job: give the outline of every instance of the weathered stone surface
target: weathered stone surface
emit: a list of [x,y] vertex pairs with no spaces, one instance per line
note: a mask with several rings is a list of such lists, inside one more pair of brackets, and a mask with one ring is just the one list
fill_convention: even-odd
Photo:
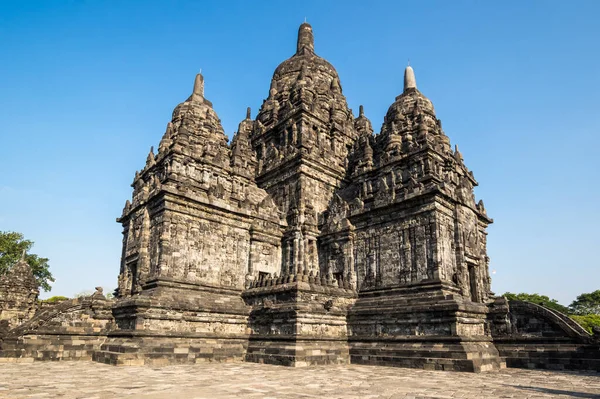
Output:
[[[123,247],[116,302],[105,306],[112,306],[112,319],[59,307],[58,321],[71,314],[92,343],[84,355],[51,355],[59,358],[92,358],[97,361],[117,365],[187,363],[242,360],[293,366],[354,363],[477,372],[504,368],[506,359],[511,367],[598,368],[598,344],[568,317],[525,305],[510,305],[492,295],[487,252],[487,226],[492,223],[481,200],[476,201],[473,190],[477,183],[456,145],[453,150],[430,100],[418,90],[414,69],[407,67],[404,74],[404,88],[389,108],[378,135],[361,107],[357,118],[348,107],[336,68],[315,53],[313,29],[307,22],[299,27],[296,53],[275,68],[268,95],[253,121],[250,108],[229,145],[212,103],[205,98],[203,76],[197,74],[191,96],[176,107],[156,152],[151,148],[143,169],[135,174],[132,199],[127,201],[119,221],[123,226]],[[36,326],[30,325],[15,331],[11,349],[3,347],[3,356],[40,356],[34,353]],[[68,341],[70,332],[63,324],[57,335]],[[58,341],[50,339],[42,343],[52,348]],[[93,336],[106,338],[100,345]]]
[[92,362],[54,362],[41,364],[6,363],[1,365],[0,396],[7,399],[58,398],[70,399],[81,398],[109,399],[113,398],[182,399],[282,398],[299,399],[313,398],[376,399],[486,399],[512,398],[525,399],[559,398],[572,399],[577,398],[588,399],[597,398],[600,391],[600,378],[597,373],[567,372],[556,373],[547,371],[507,369],[496,372],[475,374],[445,373],[424,370],[354,365],[332,365],[307,368],[290,368],[248,363],[204,363],[163,367],[141,367],[115,368]]
[[38,300],[39,291],[38,284],[31,268],[25,259],[25,251],[20,260],[10,268],[7,274],[0,276],[0,340],[3,335],[3,331],[5,332],[20,325],[28,320],[34,315],[38,308]]
[[356,293],[350,288],[339,287],[338,282],[324,280],[312,273],[290,276],[285,280],[268,278],[251,287],[242,294],[245,300],[253,309],[249,318],[250,337],[246,360],[261,363],[277,364],[291,366],[303,366],[323,364],[346,364],[350,362],[347,326],[347,311],[355,301]]
[[508,367],[533,368],[542,368],[558,370],[593,370],[600,371],[600,337],[591,335],[571,319],[557,311],[533,303],[518,301],[508,301],[504,298],[497,298],[491,306],[490,325],[495,344],[501,354],[506,360]]
[[94,352],[100,349],[100,345],[105,341],[107,332],[114,328],[114,323],[111,308],[113,302],[105,298],[100,287],[93,295],[64,301],[39,311],[30,319],[8,332],[3,341],[0,353],[0,362],[11,359],[57,360],[91,360]]

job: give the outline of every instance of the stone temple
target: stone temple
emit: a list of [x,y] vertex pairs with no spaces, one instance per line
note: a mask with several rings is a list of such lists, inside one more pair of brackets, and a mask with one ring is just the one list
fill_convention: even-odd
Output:
[[239,360],[295,366],[354,363],[482,372],[505,367],[599,368],[598,341],[566,316],[541,306],[495,297],[491,291],[486,244],[489,219],[482,201],[474,199],[473,188],[477,183],[457,147],[453,149],[430,100],[418,90],[414,71],[409,65],[404,72],[404,88],[390,106],[377,135],[361,106],[357,118],[348,107],[335,67],[315,53],[312,28],[306,22],[299,27],[296,53],[276,67],[267,96],[254,120],[249,108],[230,145],[211,102],[205,96],[203,75],[197,74],[191,96],[176,107],[156,152],[151,149],[143,169],[134,175],[132,201],[127,201],[119,221],[123,226],[123,249],[115,300],[109,301],[99,291],[88,299],[37,315],[3,339],[3,358],[86,358],[112,364],[150,364]]

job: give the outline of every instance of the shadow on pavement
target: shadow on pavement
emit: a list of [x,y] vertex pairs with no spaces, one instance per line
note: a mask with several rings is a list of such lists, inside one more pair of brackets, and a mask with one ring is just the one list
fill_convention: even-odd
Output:
[[558,395],[562,395],[571,397],[575,398],[596,399],[600,399],[600,394],[595,394],[591,393],[570,391],[549,388],[528,386],[510,385],[506,385],[514,388],[532,391],[547,394]]

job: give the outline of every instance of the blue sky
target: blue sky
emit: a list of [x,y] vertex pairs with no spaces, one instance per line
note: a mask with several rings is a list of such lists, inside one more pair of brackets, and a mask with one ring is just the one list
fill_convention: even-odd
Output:
[[577,294],[600,289],[600,266],[597,254],[599,217],[600,81],[600,2],[594,1],[441,1],[407,2],[394,1],[210,2],[176,1],[0,1],[0,171],[0,230],[20,231],[36,243],[33,252],[48,257],[56,282],[50,295],[72,295],[99,285],[112,290],[116,285],[121,247],[121,228],[115,221],[131,191],[130,185],[136,170],[143,167],[150,145],[157,146],[174,107],[189,96],[195,75],[201,67],[206,81],[206,92],[230,137],[250,105],[253,116],[268,93],[270,79],[276,66],[294,53],[296,30],[305,17],[314,28],[316,52],[337,67],[345,95],[356,114],[361,103],[377,131],[387,109],[401,91],[407,58],[415,70],[419,89],[432,100],[452,144],[458,144],[467,164],[481,184],[476,190],[495,222],[489,227],[488,245],[495,292],[539,292],[569,304]]

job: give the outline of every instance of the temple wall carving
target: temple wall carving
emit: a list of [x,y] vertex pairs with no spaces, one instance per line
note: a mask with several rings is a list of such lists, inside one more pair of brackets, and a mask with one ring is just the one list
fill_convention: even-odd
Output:
[[436,248],[435,221],[434,214],[413,216],[407,220],[396,220],[375,226],[370,226],[356,231],[355,252],[355,259],[357,266],[358,285],[360,288],[392,286],[393,285],[415,283],[436,277],[437,263],[435,257]]

